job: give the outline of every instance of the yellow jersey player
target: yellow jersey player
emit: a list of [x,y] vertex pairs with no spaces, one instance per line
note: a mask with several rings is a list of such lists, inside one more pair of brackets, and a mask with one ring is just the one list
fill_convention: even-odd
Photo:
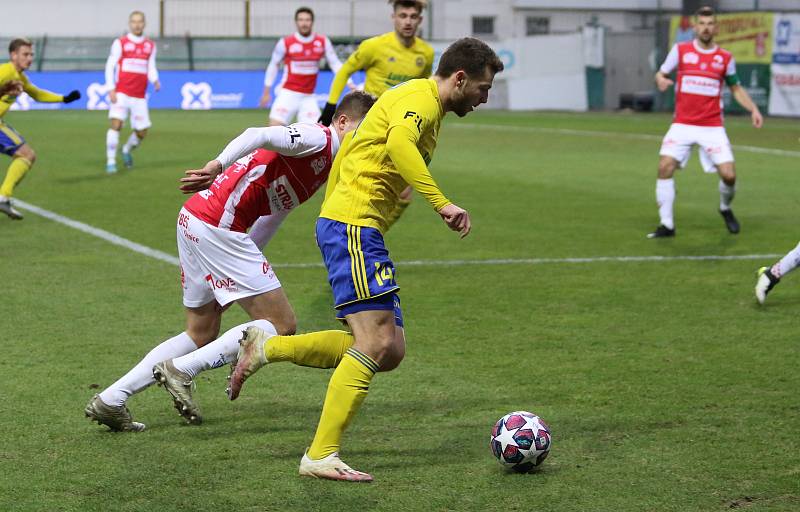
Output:
[[[359,69],[366,69],[365,91],[377,97],[398,84],[415,78],[427,78],[431,74],[434,55],[434,50],[430,45],[415,35],[422,20],[422,12],[427,2],[411,0],[388,0],[393,7],[392,19],[394,26],[394,31],[363,41],[336,74],[329,93],[328,101],[319,120],[322,124],[329,124],[337,102],[350,76]],[[386,219],[391,226],[402,214],[411,202],[413,188],[405,187],[395,208]],[[335,180],[336,176],[331,174],[329,181]]]
[[237,364],[231,375],[230,398],[236,398],[245,380],[266,363],[321,357],[329,353],[338,358],[329,385],[316,435],[300,464],[300,475],[336,480],[370,483],[372,475],[352,469],[338,457],[342,435],[364,400],[375,373],[395,369],[406,354],[403,322],[394,267],[384,243],[383,234],[387,227],[387,216],[394,208],[407,183],[425,197],[449,228],[465,236],[471,231],[469,213],[450,201],[441,191],[427,169],[435,148],[442,118],[451,111],[462,117],[487,100],[495,74],[503,70],[503,64],[489,45],[473,38],[463,38],[452,44],[443,54],[433,78],[411,80],[389,90],[378,99],[333,164],[340,166],[338,180],[324,203],[316,228],[317,239],[328,273],[338,317],[345,320],[352,332],[347,348],[327,331],[291,336],[273,336],[255,327],[248,328],[240,344]]
[[412,79],[430,77],[435,52],[430,45],[415,35],[422,20],[422,11],[427,2],[411,0],[389,0],[393,7],[392,18],[395,30],[379,36],[364,40],[338,71],[335,76],[330,89],[328,101],[319,120],[322,124],[329,125],[337,103],[351,75],[359,70],[366,70],[365,92],[378,97],[391,87]]
[[11,41],[9,47],[10,61],[0,66],[0,152],[13,158],[0,189],[0,210],[12,219],[18,220],[23,218],[22,214],[12,206],[11,199],[15,188],[34,163],[36,156],[35,152],[19,133],[4,121],[4,116],[19,95],[24,92],[38,102],[60,102],[69,103],[80,98],[80,91],[74,90],[65,96],[37,88],[32,84],[24,73],[33,62],[33,44],[29,39],[18,38]]

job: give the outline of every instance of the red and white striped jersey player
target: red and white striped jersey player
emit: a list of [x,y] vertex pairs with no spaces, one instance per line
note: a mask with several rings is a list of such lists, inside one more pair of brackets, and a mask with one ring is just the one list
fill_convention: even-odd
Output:
[[133,164],[131,151],[137,147],[145,136],[151,124],[146,96],[148,81],[152,82],[156,91],[161,89],[156,64],[156,44],[144,35],[145,19],[143,12],[135,11],[130,14],[129,21],[130,32],[114,41],[105,68],[106,86],[109,90],[109,117],[111,124],[106,137],[106,149],[107,157],[106,172],[111,173],[117,172],[116,157],[121,129],[129,114],[132,132],[122,151],[124,165],[129,169]]
[[[341,101],[331,129],[318,124],[296,124],[286,127],[250,128],[228,144],[217,158],[207,163],[203,169],[188,171],[182,189],[187,193],[199,190],[181,208],[177,221],[177,242],[186,319],[185,331],[160,343],[126,374],[91,400],[85,409],[85,415],[117,431],[142,431],[146,426],[133,420],[126,404],[129,397],[143,390],[157,380],[170,392],[180,413],[190,423],[201,423],[200,409],[192,399],[191,381],[198,372],[228,364],[236,357],[242,330],[249,326],[257,326],[272,334],[293,334],[297,326],[294,312],[273,269],[261,251],[290,211],[306,201],[325,183],[344,135],[356,127],[374,102],[374,97],[362,92],[352,92]],[[250,322],[229,330],[218,339],[222,313],[232,302],[237,302],[251,318]]]
[[[715,13],[711,7],[703,7],[696,12],[694,19],[695,40],[674,45],[655,77],[656,85],[662,92],[675,85],[675,111],[673,121],[661,144],[656,193],[660,222],[656,230],[648,234],[648,238],[673,237],[675,233],[673,210],[675,195],[674,171],[687,165],[693,145],[698,145],[701,165],[706,172],[719,174],[720,211],[729,232],[736,235],[741,228],[730,207],[734,197],[736,177],[733,153],[723,125],[722,104],[722,90],[726,83],[737,102],[750,112],[753,126],[759,129],[764,122],[761,113],[746,91],[739,83],[732,54],[713,43],[717,28]],[[668,77],[677,68],[675,81]]]
[[[263,108],[269,105],[271,98],[271,90],[277,77],[279,65],[284,63],[284,72],[282,80],[277,89],[276,97],[271,106],[269,117],[271,126],[288,124],[296,116],[297,122],[316,123],[321,113],[314,92],[318,77],[321,59],[325,58],[335,74],[342,65],[328,37],[313,32],[314,12],[309,7],[299,7],[295,13],[295,22],[297,30],[294,34],[282,38],[277,42],[266,70],[263,95],[258,105]],[[355,88],[354,84],[350,81],[350,87]]]

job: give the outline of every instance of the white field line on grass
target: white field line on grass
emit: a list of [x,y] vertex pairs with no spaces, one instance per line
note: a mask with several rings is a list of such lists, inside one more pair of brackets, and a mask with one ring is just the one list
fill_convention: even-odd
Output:
[[[777,254],[748,254],[744,255],[688,255],[666,256],[612,256],[557,258],[524,258],[457,260],[421,260],[397,261],[398,266],[456,266],[479,265],[506,265],[573,264],[611,262],[648,262],[756,260],[771,261],[783,255]],[[69,218],[17,199],[15,203],[19,208],[130,250],[176,266],[180,263],[177,257],[132,241],[109,232]],[[321,268],[324,264],[319,263],[297,263],[273,264],[278,268]]]
[[[507,131],[523,131],[537,133],[553,133],[586,137],[618,138],[635,140],[660,141],[664,137],[650,134],[643,134],[570,129],[521,126],[463,123],[447,125],[449,127],[475,129],[485,129]],[[784,150],[780,149],[743,145],[732,145],[734,150],[747,152],[792,157],[800,157],[800,151]]]

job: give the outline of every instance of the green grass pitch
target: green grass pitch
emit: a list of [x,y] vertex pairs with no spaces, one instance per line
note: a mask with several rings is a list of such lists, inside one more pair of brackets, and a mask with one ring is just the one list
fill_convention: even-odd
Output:
[[[739,180],[734,209],[742,224],[741,235],[729,236],[718,213],[717,178],[701,173],[696,157],[677,177],[676,239],[648,241],[644,235],[658,224],[654,193],[659,140],[669,125],[668,115],[521,113],[478,112],[463,119],[448,116],[430,169],[448,197],[471,212],[474,232],[461,241],[419,197],[385,238],[399,272],[408,342],[407,357],[398,370],[375,377],[369,396],[344,439],[343,459],[377,477],[371,486],[300,479],[296,465],[314,433],[330,371],[273,364],[250,380],[236,403],[225,399],[225,369],[201,374],[195,390],[207,420],[201,427],[184,426],[163,390],[152,387],[128,402],[135,417],[149,426],[142,434],[112,434],[85,419],[82,410],[91,396],[123,374],[154,345],[184,329],[177,268],[29,213],[21,223],[0,218],[2,373],[0,391],[0,511],[308,510],[541,511],[795,511],[800,509],[800,355],[797,326],[800,280],[788,275],[761,308],[753,300],[754,270],[776,259],[682,260],[675,256],[784,254],[800,240],[797,121],[768,119],[762,131],[751,128],[746,117],[726,121],[733,144],[795,151],[782,155],[735,149]],[[110,177],[104,173],[105,112],[12,112],[5,118],[38,150],[38,162],[17,190],[18,199],[175,255],[175,221],[183,200],[176,184],[184,169],[202,165],[244,128],[266,122],[264,112],[153,112],[152,132],[135,154],[136,168]],[[320,196],[292,214],[266,250],[298,314],[300,332],[335,327],[327,282],[312,232]],[[550,457],[534,475],[507,474],[493,459],[488,444],[491,427],[502,414],[519,409],[533,410],[551,425],[554,443]],[[566,262],[564,258],[666,256],[665,260]],[[223,330],[246,320],[235,306],[224,317]],[[486,264],[480,261],[557,259]],[[470,262],[458,265],[433,264],[449,260]]]

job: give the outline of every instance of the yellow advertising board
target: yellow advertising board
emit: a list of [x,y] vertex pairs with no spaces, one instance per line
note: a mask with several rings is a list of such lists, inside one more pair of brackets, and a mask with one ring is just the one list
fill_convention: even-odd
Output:
[[[772,42],[773,14],[760,12],[743,12],[739,13],[717,15],[718,34],[714,37],[718,45],[731,52],[737,63],[760,64],[770,64],[772,55]],[[670,48],[674,43],[691,40],[695,37],[692,28],[692,16],[672,16],[670,30]]]

